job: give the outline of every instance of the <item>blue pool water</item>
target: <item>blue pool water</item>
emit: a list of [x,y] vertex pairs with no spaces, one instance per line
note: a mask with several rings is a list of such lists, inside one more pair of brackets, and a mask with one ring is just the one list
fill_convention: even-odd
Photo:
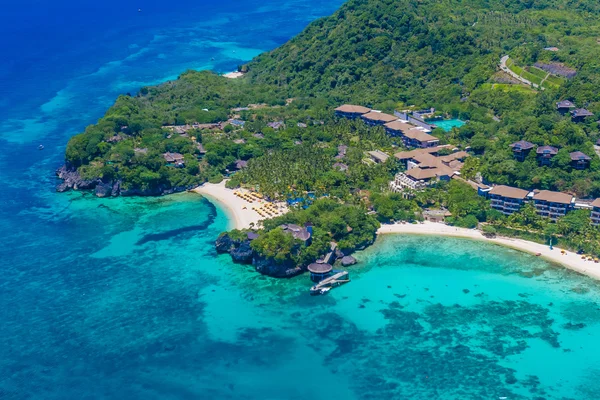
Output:
[[430,121],[428,122],[434,124],[438,127],[442,129],[447,132],[451,131],[454,128],[459,128],[466,124],[467,123],[459,119],[451,119],[449,120],[440,120]]
[[396,399],[472,399],[492,398],[600,399],[597,377],[600,354],[595,340],[600,336],[600,290],[598,283],[515,251],[463,240],[420,237],[387,237],[357,256],[361,262],[350,270],[353,281],[323,297],[308,296],[309,277],[281,280],[266,278],[215,253],[212,242],[228,223],[224,212],[196,195],[186,193],[160,198],[99,199],[84,193],[55,194],[53,170],[60,165],[67,138],[95,121],[118,94],[173,77],[187,68],[210,68],[226,73],[259,52],[284,42],[314,18],[332,12],[341,1],[172,1],[41,2],[26,0],[3,5],[0,28],[3,59],[0,69],[0,182],[0,229],[3,248],[0,273],[0,399]]

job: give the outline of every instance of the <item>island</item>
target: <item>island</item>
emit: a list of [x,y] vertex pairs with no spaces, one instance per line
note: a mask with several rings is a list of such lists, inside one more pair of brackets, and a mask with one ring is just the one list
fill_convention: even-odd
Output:
[[[243,222],[216,240],[217,251],[230,254],[236,262],[253,264],[258,272],[275,277],[289,277],[304,272],[312,263],[351,265],[353,252],[373,244],[381,224],[413,226],[442,222],[456,230],[478,228],[486,238],[501,236],[558,246],[589,265],[597,263],[600,252],[600,135],[598,117],[600,113],[600,73],[595,62],[600,54],[595,27],[599,22],[585,17],[598,4],[584,0],[571,7],[557,2],[452,2],[452,6],[431,0],[399,7],[395,1],[349,1],[330,17],[319,19],[282,47],[260,55],[227,77],[207,71],[186,71],[176,80],[141,89],[137,95],[122,95],[100,120],[69,140],[64,165],[58,170],[59,190],[91,190],[98,196],[157,196],[194,189],[210,197],[212,191],[230,190],[233,196],[247,196]],[[590,26],[585,30],[575,28],[584,19]]]

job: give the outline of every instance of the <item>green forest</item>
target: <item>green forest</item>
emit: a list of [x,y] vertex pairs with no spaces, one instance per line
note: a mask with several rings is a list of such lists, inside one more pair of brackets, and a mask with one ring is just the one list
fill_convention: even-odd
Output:
[[[386,112],[434,107],[440,116],[468,121],[463,127],[446,132],[438,128],[432,133],[444,143],[468,150],[473,156],[466,166],[465,177],[481,176],[486,183],[511,185],[527,189],[546,189],[570,192],[582,198],[600,197],[600,163],[594,146],[600,137],[597,121],[600,111],[600,3],[596,1],[514,0],[505,1],[461,0],[350,0],[331,16],[317,20],[283,46],[263,54],[238,69],[246,74],[240,79],[227,79],[211,72],[186,71],[176,80],[142,89],[135,96],[121,95],[103,118],[69,141],[65,158],[68,167],[79,172],[83,179],[120,183],[121,188],[147,190],[192,187],[207,181],[216,182],[229,177],[228,187],[245,186],[255,188],[274,199],[286,199],[311,193],[377,211],[380,221],[414,220],[416,210],[442,204],[451,208],[454,223],[465,226],[498,219],[481,198],[464,199],[472,209],[463,211],[446,188],[428,190],[409,200],[386,193],[387,184],[402,167],[391,157],[383,164],[369,163],[365,152],[375,149],[391,154],[405,149],[400,142],[387,136],[382,128],[371,128],[358,121],[339,120],[332,111],[342,103],[355,103]],[[558,65],[576,73],[568,78],[551,74],[543,91],[519,83],[497,68],[501,57],[505,55],[539,80],[543,74],[536,64]],[[520,140],[560,148],[549,166],[539,166],[533,151],[524,162],[515,161],[509,144]],[[567,98],[595,115],[577,123],[556,111],[556,102]],[[582,151],[593,159],[586,170],[574,170],[568,157],[571,151]],[[180,134],[167,126],[188,124],[220,124],[215,126],[199,125]],[[180,153],[184,161],[177,166],[165,160],[163,153]],[[247,161],[247,167],[236,173],[238,161]]]

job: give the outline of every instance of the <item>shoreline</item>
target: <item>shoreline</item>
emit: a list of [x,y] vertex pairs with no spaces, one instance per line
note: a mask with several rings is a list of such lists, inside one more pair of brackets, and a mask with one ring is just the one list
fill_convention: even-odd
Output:
[[592,261],[583,260],[579,254],[565,250],[564,254],[560,253],[564,250],[555,246],[551,251],[548,245],[544,245],[520,239],[503,237],[487,238],[479,231],[470,229],[453,227],[440,223],[426,222],[422,224],[403,224],[383,225],[377,230],[377,235],[400,234],[438,236],[445,236],[463,238],[491,243],[503,246],[534,255],[540,254],[540,257],[549,262],[554,263],[578,273],[585,275],[593,279],[600,280],[600,265]]
[[[206,183],[192,190],[192,191],[201,195],[213,203],[217,204],[223,208],[229,219],[228,228],[233,229],[248,229],[253,226],[257,227],[266,216],[260,215],[256,209],[261,210],[264,205],[269,202],[262,200],[255,200],[251,202],[245,200],[234,193],[241,193],[246,194],[251,193],[247,190],[241,189],[232,190],[225,187],[227,180],[224,180],[218,184]],[[276,204],[281,211],[277,216],[287,212],[289,210],[282,203]]]
[[234,72],[231,72],[223,74],[223,78],[224,77],[231,79],[234,79],[242,77],[245,74],[242,72],[236,71],[232,71]]

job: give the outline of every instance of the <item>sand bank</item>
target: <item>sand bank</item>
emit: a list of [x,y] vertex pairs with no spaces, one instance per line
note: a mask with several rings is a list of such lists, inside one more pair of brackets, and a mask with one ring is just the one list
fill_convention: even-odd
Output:
[[223,75],[223,76],[227,78],[234,79],[241,77],[245,74],[241,72],[230,72]]
[[563,254],[561,253],[562,249],[555,247],[551,251],[549,246],[523,240],[503,237],[498,237],[489,239],[483,236],[479,231],[462,228],[458,228],[439,223],[425,222],[422,224],[402,224],[384,225],[378,230],[378,234],[418,234],[460,237],[485,241],[509,247],[529,253],[534,254],[538,254],[546,260],[563,265],[567,268],[596,279],[600,280],[600,265],[592,261],[583,260],[580,255],[567,251]]
[[[231,190],[225,187],[226,179],[218,184],[207,183],[193,190],[193,191],[202,195],[212,202],[215,202],[224,207],[226,211],[231,219],[232,228],[239,229],[245,229],[250,228],[253,223],[255,227],[266,217],[260,215],[258,211],[264,210],[265,205],[267,202],[263,200],[255,200],[250,202],[234,194],[237,193],[249,193],[249,191],[242,189]],[[275,203],[280,215],[288,211],[287,207],[282,203]],[[263,211],[263,215],[267,214]]]

